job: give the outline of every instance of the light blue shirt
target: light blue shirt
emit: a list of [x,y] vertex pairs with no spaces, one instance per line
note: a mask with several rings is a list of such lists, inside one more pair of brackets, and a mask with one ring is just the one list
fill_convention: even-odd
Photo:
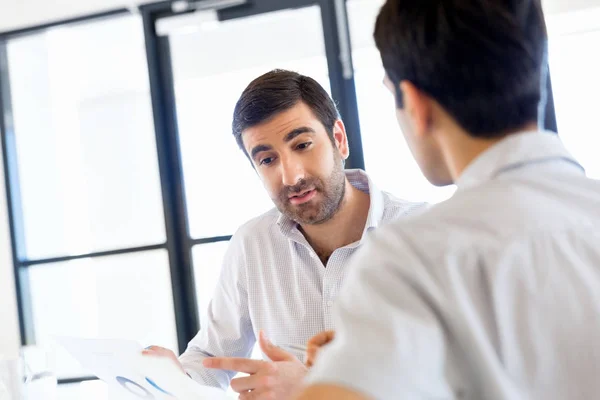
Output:
[[310,382],[345,386],[375,399],[590,399],[598,399],[600,392],[600,182],[586,178],[583,169],[565,149],[557,135],[539,132],[510,135],[482,154],[470,164],[457,181],[457,192],[451,199],[401,223],[394,223],[376,231],[354,259],[349,268],[350,274],[337,301],[334,316],[337,329],[336,340],[324,349],[311,373]]
[[202,366],[202,359],[213,356],[249,357],[260,330],[264,330],[267,336],[279,346],[304,360],[307,341],[318,332],[335,328],[332,312],[332,307],[347,272],[348,261],[365,239],[368,231],[400,218],[424,207],[424,203],[414,203],[400,200],[376,188],[365,173],[359,170],[348,170],[346,175],[350,183],[356,188],[370,194],[370,207],[363,237],[360,241],[333,251],[325,267],[298,228],[297,224],[274,209],[242,226],[232,238],[224,260],[221,275],[208,310],[207,324],[190,343],[186,351],[180,358],[181,363],[193,379],[203,384],[227,388],[234,373],[226,371],[208,370]]

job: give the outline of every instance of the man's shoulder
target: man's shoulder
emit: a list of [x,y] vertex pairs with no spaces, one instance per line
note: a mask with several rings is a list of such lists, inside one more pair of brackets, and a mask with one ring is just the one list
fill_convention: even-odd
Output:
[[242,263],[249,258],[260,257],[261,252],[264,252],[268,249],[264,246],[270,246],[275,245],[277,237],[282,236],[277,223],[280,214],[276,207],[262,214],[249,220],[240,226],[230,239],[227,253],[228,257],[232,257]]
[[[415,205],[411,212],[404,214],[399,213],[396,217],[388,220],[372,232],[370,239],[360,251],[356,259],[361,266],[360,271],[370,274],[375,272],[364,272],[369,268],[381,272],[386,271],[396,276],[406,276],[425,278],[446,265],[447,260],[457,257],[465,253],[472,253],[479,252],[481,246],[487,246],[488,238],[483,235],[474,243],[472,224],[460,219],[454,212],[454,207],[448,207],[447,202],[430,205],[425,203],[408,203]],[[381,276],[388,276],[382,272]]]
[[[517,182],[496,180],[471,188],[459,190],[448,200],[431,206],[416,216],[389,223],[374,231],[361,256],[364,265],[383,264],[412,275],[426,271],[440,271],[451,262],[455,265],[472,261],[479,256],[490,260],[500,259],[507,253],[507,249],[524,249],[546,241],[566,232],[574,232],[574,237],[583,235],[583,227],[599,226],[600,212],[593,204],[598,204],[600,194],[584,193],[593,199],[584,201],[582,193],[571,193],[570,187],[558,189],[558,185],[552,186],[555,193],[543,186]],[[426,268],[415,268],[416,264]]]
[[[430,242],[426,238],[433,238],[440,243],[436,248],[444,248],[443,244],[448,244],[452,237],[457,239],[467,236],[472,235],[474,230],[485,236],[487,225],[494,226],[497,219],[501,218],[509,202],[503,198],[512,194],[500,191],[488,190],[465,191],[465,192],[458,191],[450,198],[437,204],[417,203],[394,199],[392,209],[407,210],[406,215],[412,217],[392,222],[386,226],[387,235],[396,236],[410,236],[416,241]],[[477,237],[482,240],[482,235]],[[505,205],[501,209],[500,205]]]
[[280,216],[280,212],[276,208],[272,208],[264,213],[249,220],[240,226],[233,236],[233,238],[245,240],[245,239],[259,236],[265,234],[269,234],[277,226],[277,222]]
[[459,190],[448,200],[423,208],[418,212],[413,212],[413,217],[390,222],[378,236],[388,236],[392,241],[397,240],[410,243],[412,249],[426,249],[429,255],[438,254],[458,253],[462,251],[471,251],[476,247],[489,251],[495,248],[500,248],[518,236],[522,237],[539,232],[549,232],[575,219],[581,219],[580,215],[568,209],[573,208],[572,202],[560,201],[560,197],[549,196],[546,190],[538,190],[528,185],[499,180],[489,182],[469,189]]
[[390,222],[398,220],[398,219],[419,214],[428,208],[428,203],[422,202],[417,202],[401,199],[388,192],[381,192],[384,200],[384,209],[382,219],[383,222]]
[[[377,246],[379,252],[385,253],[388,249],[392,254],[400,253],[402,248],[407,252],[413,252],[424,258],[434,258],[445,254],[459,252],[480,245],[489,245],[489,240],[493,240],[494,231],[485,228],[494,225],[491,219],[500,217],[489,208],[489,194],[484,195],[456,193],[453,197],[445,201],[435,204],[411,202],[389,195],[389,204],[386,208],[387,220],[384,226],[376,230],[373,244]],[[476,235],[477,243],[472,242]]]

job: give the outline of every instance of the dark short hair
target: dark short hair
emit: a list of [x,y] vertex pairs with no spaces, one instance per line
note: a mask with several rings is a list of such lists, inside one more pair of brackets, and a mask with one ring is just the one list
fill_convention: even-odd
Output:
[[[495,137],[537,120],[541,91],[542,70],[545,66],[547,47],[547,32],[540,0],[386,0],[377,19],[374,35],[387,75],[397,88],[402,81],[408,81],[433,98],[471,135],[477,137]],[[403,104],[400,91],[396,89],[397,104],[401,109]]]
[[341,117],[333,100],[321,85],[313,79],[295,72],[279,69],[275,69],[253,80],[242,93],[235,106],[232,125],[232,131],[240,148],[246,153],[242,139],[242,131],[267,121],[280,113],[288,110],[301,102],[307,105],[324,126],[332,142],[334,141],[333,133],[335,122]]

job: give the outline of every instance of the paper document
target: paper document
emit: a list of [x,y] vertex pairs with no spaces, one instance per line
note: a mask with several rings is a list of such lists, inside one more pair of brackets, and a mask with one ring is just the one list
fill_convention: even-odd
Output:
[[142,348],[136,341],[120,340],[91,339],[56,337],[57,342],[65,348],[86,369],[123,394],[124,398],[141,399],[222,400],[231,400],[224,392],[218,389],[201,385],[195,382],[182,372],[174,362],[169,359],[142,355]]

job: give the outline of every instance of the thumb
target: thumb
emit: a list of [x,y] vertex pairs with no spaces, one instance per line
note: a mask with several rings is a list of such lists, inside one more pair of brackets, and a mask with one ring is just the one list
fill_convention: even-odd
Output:
[[259,344],[261,349],[265,355],[271,359],[271,361],[290,361],[296,359],[294,355],[286,351],[275,345],[266,337],[265,332],[261,330],[259,334]]

